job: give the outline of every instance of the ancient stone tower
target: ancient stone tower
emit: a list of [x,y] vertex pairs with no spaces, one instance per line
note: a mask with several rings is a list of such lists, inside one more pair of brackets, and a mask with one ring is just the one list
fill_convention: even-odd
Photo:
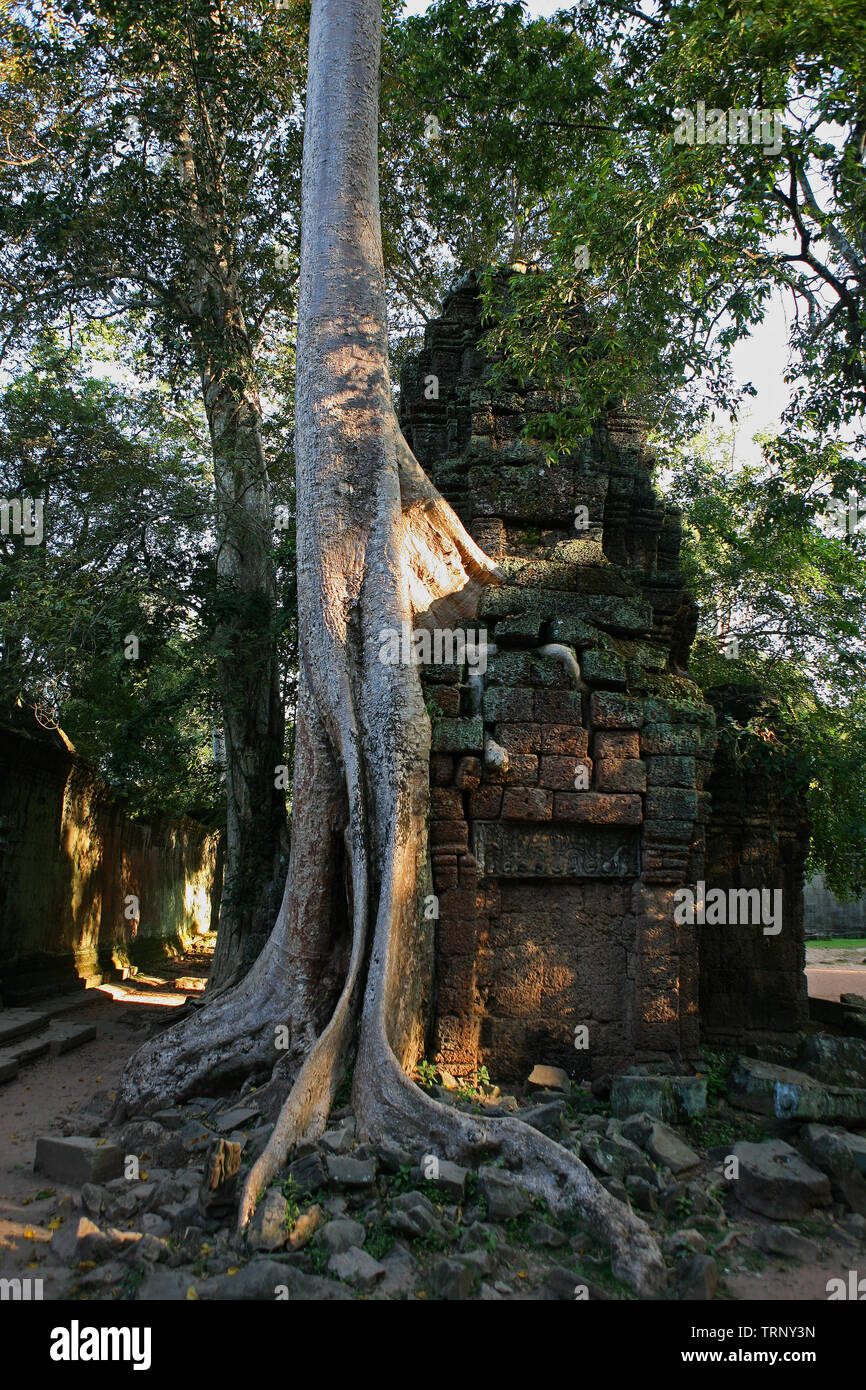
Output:
[[[540,1059],[586,1076],[619,1069],[637,1060],[683,1068],[696,1058],[699,1041],[699,929],[674,921],[674,893],[703,878],[710,799],[706,791],[716,744],[714,712],[685,670],[697,618],[679,576],[680,517],[655,495],[640,421],[614,409],[572,456],[548,466],[542,448],[524,439],[524,425],[559,404],[535,392],[493,390],[480,348],[480,302],[471,275],[447,298],[441,316],[426,329],[423,351],[405,366],[401,381],[401,424],[416,455],[474,536],[507,575],[504,585],[484,591],[476,625],[496,651],[474,663],[429,664],[423,675],[434,728],[430,783],[430,853],[438,916],[435,1052],[459,1075],[485,1064],[493,1077],[517,1078]],[[787,987],[800,994],[801,952]]]

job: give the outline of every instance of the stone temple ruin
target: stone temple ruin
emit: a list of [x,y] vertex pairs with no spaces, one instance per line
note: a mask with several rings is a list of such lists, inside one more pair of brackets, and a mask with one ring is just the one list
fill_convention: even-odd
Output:
[[[574,1072],[577,1046],[584,1076],[597,1078],[643,1062],[649,1070],[692,1071],[701,1041],[727,1046],[783,1044],[803,1028],[807,1016],[801,884],[809,833],[803,803],[765,776],[749,778],[717,743],[717,715],[738,698],[736,690],[703,694],[686,671],[697,615],[679,574],[680,516],[652,489],[650,452],[639,420],[614,407],[574,454],[548,466],[541,446],[526,441],[523,427],[558,404],[535,390],[494,389],[478,342],[483,330],[477,282],[470,275],[451,293],[401,377],[401,424],[413,451],[470,531],[507,577],[482,595],[477,623],[494,649],[485,664],[428,664],[423,675],[434,727],[430,775],[430,848],[433,883],[439,906],[434,1054],[458,1076],[484,1065],[497,1077],[520,1078],[540,1059]],[[767,933],[759,922],[703,926],[675,921],[676,890],[701,884],[726,889],[782,889],[782,921]],[[424,389],[430,375],[437,378],[438,397]]]

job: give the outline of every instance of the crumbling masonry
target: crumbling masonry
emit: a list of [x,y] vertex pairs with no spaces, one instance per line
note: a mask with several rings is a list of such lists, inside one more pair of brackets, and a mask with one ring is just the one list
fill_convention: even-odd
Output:
[[[743,789],[726,763],[714,769],[716,713],[686,671],[697,615],[678,572],[681,518],[656,495],[650,481],[652,458],[639,421],[615,408],[572,455],[547,466],[543,448],[523,438],[526,423],[561,404],[535,391],[494,390],[478,343],[482,332],[477,284],[470,275],[450,296],[401,376],[401,424],[417,456],[473,535],[506,574],[506,583],[483,593],[477,623],[495,649],[483,674],[464,664],[428,665],[423,676],[434,727],[430,782],[430,851],[438,918],[435,1053],[459,1076],[483,1064],[498,1078],[520,1078],[538,1060],[594,1077],[640,1061],[678,1071],[695,1063],[705,1016],[705,1037],[782,1039],[803,1026],[806,1010],[800,894],[806,843],[802,805],[788,805],[781,847],[770,793],[764,785],[750,787],[751,806],[736,802]],[[713,872],[719,885],[784,887],[785,919],[778,937],[764,936],[760,926],[708,930],[674,922],[674,893]],[[708,789],[715,783],[720,809],[716,835]]]

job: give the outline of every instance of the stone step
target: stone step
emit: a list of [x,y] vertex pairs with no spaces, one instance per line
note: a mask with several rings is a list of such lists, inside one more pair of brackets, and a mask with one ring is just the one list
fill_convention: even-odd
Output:
[[13,1079],[18,1073],[19,1065],[17,1056],[13,1053],[8,1051],[0,1052],[0,1083]]
[[49,1053],[50,1047],[50,1036],[47,1030],[45,1032],[19,1041],[8,1050],[17,1056],[20,1067]]
[[6,1009],[0,1015],[0,1049],[4,1050],[9,1048],[20,1039],[32,1036],[45,1028],[48,1020],[46,1013],[14,1009]]
[[61,1021],[51,1021],[48,1032],[51,1056],[56,1056],[73,1050],[95,1039],[97,1035],[96,1025],[90,1024],[78,1024]]

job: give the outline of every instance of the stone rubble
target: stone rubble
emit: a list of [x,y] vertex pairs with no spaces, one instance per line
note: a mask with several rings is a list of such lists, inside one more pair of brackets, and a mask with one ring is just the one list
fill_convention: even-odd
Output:
[[[109,1129],[101,1096],[67,1122],[71,1128],[95,1115],[102,1134],[42,1140],[38,1148],[39,1171],[55,1173],[75,1194],[56,1197],[49,1218],[53,1236],[46,1257],[67,1270],[64,1296],[73,1299],[423,1299],[500,1301],[631,1298],[611,1274],[609,1257],[576,1213],[563,1219],[532,1198],[520,1175],[491,1160],[467,1169],[439,1155],[359,1142],[350,1111],[337,1112],[324,1135],[295,1152],[280,1178],[260,1200],[243,1242],[235,1234],[237,1201],[247,1170],[272,1130],[250,1092],[243,1099],[204,1097],[129,1120],[116,1134]],[[866,1257],[866,1133],[734,1108],[743,1059],[731,1057],[729,1092],[671,1124],[645,1108],[619,1118],[588,1082],[553,1077],[546,1066],[504,1095],[488,1084],[449,1089],[450,1103],[475,1114],[510,1100],[521,1119],[549,1133],[584,1160],[609,1192],[631,1205],[653,1229],[669,1268],[667,1298],[706,1301],[724,1292],[726,1276],[770,1261],[830,1266],[830,1248],[850,1250],[849,1261]],[[707,1079],[644,1076],[641,1082],[692,1081],[681,1093],[705,1098]],[[810,1052],[818,1069],[845,1051],[813,1042]],[[133,1151],[138,1160],[138,1178],[124,1177],[124,1164]],[[646,1084],[634,1093],[641,1098],[671,1093]],[[759,1059],[746,1059],[755,1075]]]

